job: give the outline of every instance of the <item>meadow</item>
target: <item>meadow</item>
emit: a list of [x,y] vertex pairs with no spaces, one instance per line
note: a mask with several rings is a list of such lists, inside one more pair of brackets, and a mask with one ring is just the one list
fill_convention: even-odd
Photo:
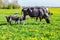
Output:
[[21,24],[23,23],[16,25],[13,21],[12,25],[8,25],[6,20],[5,16],[14,15],[15,11],[16,12],[20,13],[17,15],[21,17],[22,13],[21,14],[21,9],[0,9],[0,40],[60,40],[60,8],[49,8],[50,12],[54,13],[53,14],[52,16],[48,16],[50,17],[50,22],[52,23],[48,24],[47,24],[43,18],[42,22],[41,22],[38,20],[36,24],[35,18],[30,18],[26,20],[26,25]]

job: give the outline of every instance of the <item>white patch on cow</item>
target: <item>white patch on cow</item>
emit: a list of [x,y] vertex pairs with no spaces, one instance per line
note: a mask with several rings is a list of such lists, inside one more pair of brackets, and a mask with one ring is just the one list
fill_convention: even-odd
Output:
[[48,13],[45,14],[48,16]]
[[43,14],[44,14],[42,9],[40,9],[40,10],[43,16]]
[[48,8],[45,9],[48,10]]
[[46,7],[46,12],[49,13],[48,7],[47,9]]
[[12,21],[11,17],[9,21]]
[[31,10],[30,10],[31,12],[33,11]]
[[23,9],[26,10],[28,9]]
[[18,24],[20,24],[20,20],[18,20]]
[[27,14],[26,18],[30,18],[29,14],[28,16]]

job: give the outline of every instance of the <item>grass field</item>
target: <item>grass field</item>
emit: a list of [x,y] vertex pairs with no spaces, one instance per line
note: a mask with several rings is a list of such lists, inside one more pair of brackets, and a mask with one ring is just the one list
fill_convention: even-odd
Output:
[[15,14],[13,13],[18,11],[19,15],[17,16],[21,16],[21,10],[19,9],[0,9],[0,40],[60,40],[60,8],[49,8],[50,12],[54,13],[53,14],[53,16],[49,16],[50,18],[50,22],[52,23],[48,24],[46,23],[44,19],[43,19],[41,23],[40,23],[39,19],[37,23],[36,24],[35,18],[30,18],[26,20],[26,25],[21,24],[17,25],[16,26],[13,22],[12,25],[7,25],[6,19],[5,16],[12,15],[13,15]]

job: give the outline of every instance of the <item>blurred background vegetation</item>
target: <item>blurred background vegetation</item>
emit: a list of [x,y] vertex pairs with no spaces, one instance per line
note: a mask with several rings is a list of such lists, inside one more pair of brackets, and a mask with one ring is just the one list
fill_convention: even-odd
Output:
[[9,0],[0,0],[0,9],[16,9],[20,8],[20,5],[18,4],[18,0],[11,0],[14,2],[9,3]]

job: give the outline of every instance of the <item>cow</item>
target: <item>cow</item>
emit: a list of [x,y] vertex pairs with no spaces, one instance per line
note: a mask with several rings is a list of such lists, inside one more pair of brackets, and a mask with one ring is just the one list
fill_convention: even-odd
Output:
[[29,15],[31,17],[36,17],[36,22],[39,16],[40,21],[44,18],[48,24],[49,22],[50,24],[50,18],[49,20],[48,13],[47,14],[46,9],[39,7],[26,7],[28,8],[24,8],[22,9],[23,15],[23,19],[21,20],[26,20],[26,16]]
[[12,21],[15,21],[16,24],[19,24],[20,20],[20,17],[14,16],[6,16],[6,19],[9,24],[11,24]]

